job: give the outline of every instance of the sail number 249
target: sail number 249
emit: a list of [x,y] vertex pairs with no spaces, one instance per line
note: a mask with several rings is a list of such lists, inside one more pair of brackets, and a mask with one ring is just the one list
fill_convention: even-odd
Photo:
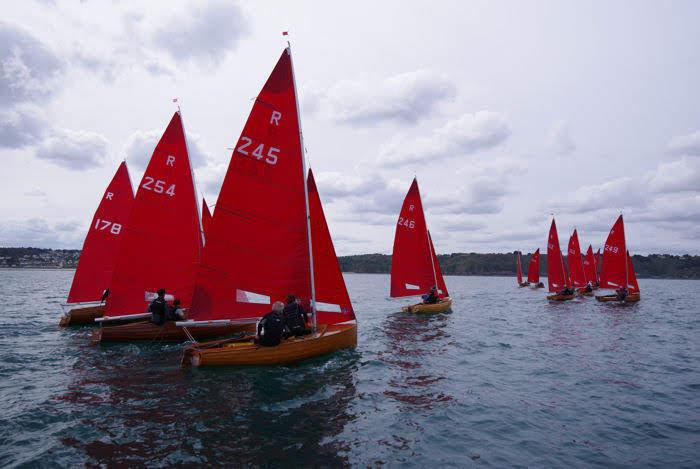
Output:
[[271,165],[275,165],[277,163],[280,150],[279,148],[269,146],[266,153],[265,150],[265,143],[260,143],[254,146],[252,139],[245,136],[241,136],[239,145],[237,146],[236,151],[242,155],[247,156],[252,156],[259,160],[264,158],[264,162]]
[[399,217],[398,225],[407,227],[411,229],[415,228],[415,221],[413,220],[409,220],[402,217]]

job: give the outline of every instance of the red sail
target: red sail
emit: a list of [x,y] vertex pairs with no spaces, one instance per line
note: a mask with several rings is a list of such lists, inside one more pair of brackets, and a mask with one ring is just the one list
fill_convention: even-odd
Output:
[[528,282],[538,284],[540,280],[539,261],[540,263],[540,251],[538,248],[535,253],[531,256],[528,269]]
[[436,283],[429,246],[427,229],[417,180],[414,179],[407,194],[402,207],[396,228],[393,249],[391,271],[391,297],[404,297],[424,294]]
[[591,245],[589,245],[583,262],[585,279],[595,284],[597,281],[596,269],[596,265],[594,256]]
[[207,244],[202,267],[197,276],[194,300],[190,317],[197,320],[214,319],[230,319],[260,317],[270,310],[271,302],[284,299],[287,294],[294,294],[308,305],[311,295],[309,253],[304,185],[305,181],[290,51],[285,49],[264,86],[258,95],[240,137],[235,146],[216,206],[215,214],[207,232]]
[[134,199],[133,191],[126,163],[122,162],[106,190],[96,211],[84,242],[81,254],[67,301],[68,303],[98,301],[109,286],[118,250]]
[[437,282],[438,294],[439,297],[446,297],[450,295],[448,291],[444,280],[436,253],[434,247],[431,236],[429,230],[428,232],[429,241],[431,252],[431,257],[433,261],[433,265],[435,276]]
[[627,267],[625,237],[623,218],[621,214],[612,228],[604,245],[600,278],[600,286],[603,288],[617,289],[627,285]]
[[569,286],[569,280],[564,265],[563,257],[560,248],[556,226],[553,218],[548,238],[547,264],[548,286],[550,292],[557,292],[564,288]]
[[633,265],[631,257],[628,250],[626,254],[627,260],[628,278],[628,282],[627,286],[629,293],[637,293],[640,291]]
[[596,281],[599,285],[600,281],[600,248],[596,251],[595,258],[595,267]]
[[517,279],[518,285],[522,284],[523,282],[521,264],[521,257],[520,252],[517,253],[516,262],[516,269]]
[[580,288],[584,287],[587,283],[586,277],[584,271],[584,265],[582,259],[578,237],[576,228],[570,238],[568,246],[568,254],[567,258],[570,275],[570,279],[573,287]]
[[332,324],[356,319],[354,313],[338,261],[330,233],[327,224],[319,195],[312,171],[308,170],[308,186],[309,208],[312,243],[315,291],[316,295],[317,319],[317,324]]
[[205,239],[206,241],[206,236],[209,224],[211,224],[212,216],[208,206],[207,205],[205,200],[203,198],[202,203],[202,229],[205,235]]
[[202,239],[197,200],[180,113],[176,112],[156,147],[141,180],[119,252],[113,277],[110,286],[110,295],[106,310],[106,315],[117,315],[143,312],[147,307],[147,299],[160,288],[165,288],[168,294],[180,299],[185,307],[190,304],[194,283],[194,277],[199,265],[202,247]]

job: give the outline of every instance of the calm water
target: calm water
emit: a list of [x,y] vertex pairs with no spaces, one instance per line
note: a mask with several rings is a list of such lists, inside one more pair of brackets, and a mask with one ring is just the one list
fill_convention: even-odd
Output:
[[395,313],[401,302],[387,299],[388,275],[346,275],[360,324],[358,348],[290,367],[182,370],[179,366],[180,346],[157,344],[94,346],[89,343],[90,328],[60,330],[56,324],[73,272],[4,270],[0,274],[0,466],[27,466],[220,464],[278,466],[535,466],[628,466],[697,467],[700,456],[700,318],[700,281],[642,280],[643,302],[631,307],[617,307],[586,300],[554,305],[546,304],[543,292],[516,288],[511,278],[450,277],[446,280],[456,303],[453,314],[420,317]]

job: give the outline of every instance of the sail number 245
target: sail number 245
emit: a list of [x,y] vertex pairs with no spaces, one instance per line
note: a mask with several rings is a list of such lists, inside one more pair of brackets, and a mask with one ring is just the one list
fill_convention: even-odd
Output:
[[252,156],[259,160],[264,159],[265,163],[272,165],[277,163],[280,150],[279,148],[269,146],[265,154],[265,143],[260,143],[254,146],[252,139],[245,136],[241,136],[239,145],[237,146],[236,151],[242,155],[247,156]]
[[413,220],[409,220],[402,217],[399,217],[398,225],[407,227],[411,229],[415,228],[415,221]]

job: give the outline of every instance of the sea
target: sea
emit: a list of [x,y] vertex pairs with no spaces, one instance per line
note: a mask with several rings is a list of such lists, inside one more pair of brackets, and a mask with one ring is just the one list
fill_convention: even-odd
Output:
[[180,367],[182,345],[157,343],[92,345],[92,327],[58,328],[60,308],[72,280],[73,271],[1,270],[0,281],[0,467],[149,466],[322,467],[700,467],[700,281],[640,279],[642,302],[625,306],[599,303],[590,298],[549,305],[544,291],[517,287],[514,277],[446,277],[454,303],[452,313],[432,315],[403,314],[399,308],[409,301],[390,299],[388,275],[346,274],[345,278],[359,322],[358,347],[290,366],[193,369]]

